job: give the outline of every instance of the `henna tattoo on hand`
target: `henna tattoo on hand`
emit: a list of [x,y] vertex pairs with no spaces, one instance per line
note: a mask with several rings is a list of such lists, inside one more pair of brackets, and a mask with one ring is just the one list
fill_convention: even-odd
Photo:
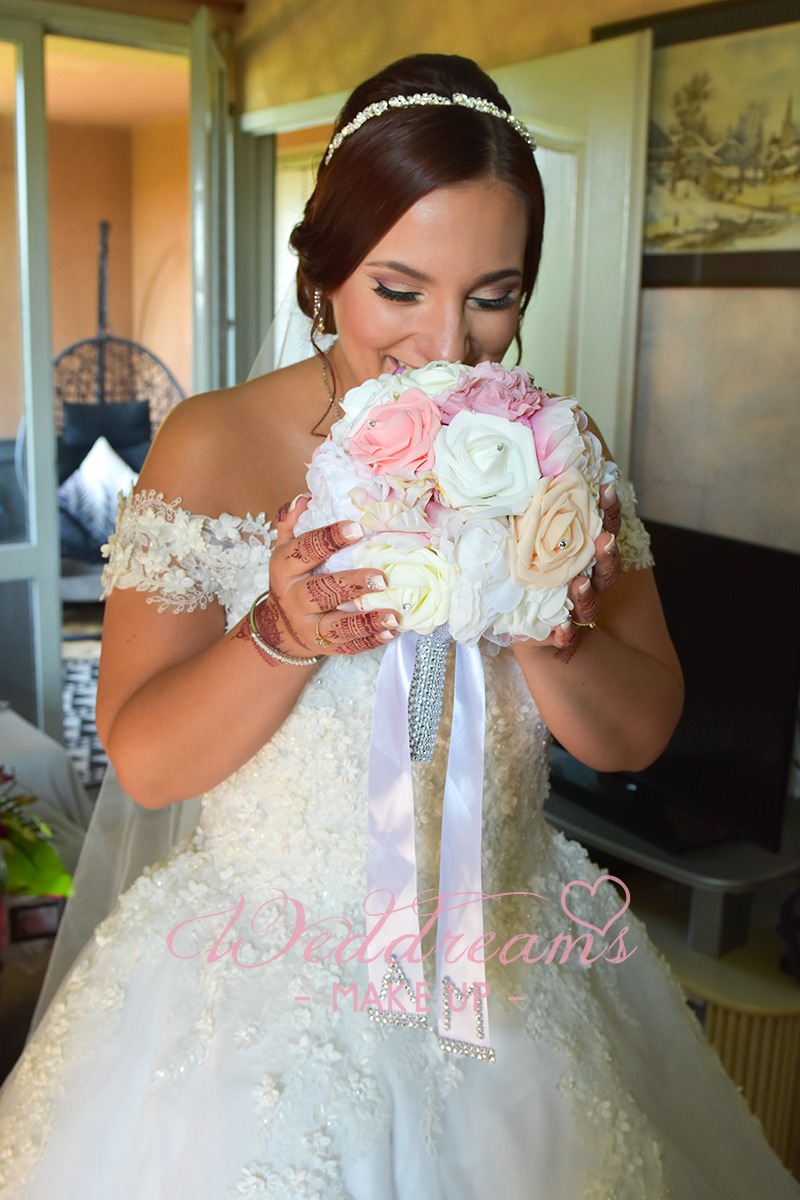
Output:
[[294,549],[288,557],[299,561],[306,565],[323,561],[342,548],[350,543],[341,533],[339,525],[314,529],[300,536]]
[[277,524],[283,523],[288,517],[291,511],[291,502],[285,502],[278,510],[276,515],[275,522]]
[[620,568],[620,563],[619,554],[615,551],[610,558],[605,560],[595,568],[598,571],[602,588],[606,589],[612,585],[618,576]]
[[264,652],[253,639],[249,621],[246,617],[234,635],[235,638],[250,642],[256,650],[262,660],[272,667],[279,666],[278,661]]
[[347,598],[347,589],[341,585],[337,586],[331,576],[317,575],[308,580],[307,585],[308,592],[313,602],[319,605],[324,613],[334,609]]
[[568,644],[559,648],[556,652],[554,656],[556,660],[566,664],[571,660],[582,641],[587,631],[583,629],[577,629],[573,638]]
[[340,654],[348,656],[355,655],[368,650],[374,649],[384,644],[383,640],[377,635],[368,636],[362,636],[340,647]]
[[616,535],[619,531],[621,524],[621,506],[614,487],[614,498],[609,506],[603,510],[603,522],[606,529]]

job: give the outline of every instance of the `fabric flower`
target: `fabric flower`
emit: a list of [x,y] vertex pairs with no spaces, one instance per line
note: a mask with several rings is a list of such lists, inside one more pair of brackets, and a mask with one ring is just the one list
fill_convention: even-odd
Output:
[[455,416],[449,425],[442,427],[435,441],[435,473],[443,503],[464,512],[490,516],[515,515],[523,512],[530,500],[540,476],[532,432],[524,424],[510,422],[497,416],[462,411]]
[[440,361],[436,361],[419,368],[413,369],[406,372],[398,378],[399,383],[419,389],[431,398],[435,398],[446,389],[453,387],[456,383],[464,369],[461,363],[451,363]]
[[572,605],[568,598],[568,588],[566,584],[560,587],[550,588],[529,588],[524,591],[522,599],[514,609],[499,616],[495,622],[493,632],[497,635],[510,635],[514,638],[530,638],[540,641],[545,640],[553,630],[568,619]]
[[542,475],[558,475],[578,464],[581,459],[586,456],[587,448],[582,434],[587,424],[586,415],[578,409],[575,401],[571,398],[545,396],[540,407],[530,420],[535,442],[537,457]]
[[456,386],[438,396],[437,402],[441,410],[443,423],[449,424],[459,411],[465,410],[503,417],[511,421],[523,421],[530,424],[533,414],[537,412],[547,393],[532,387],[530,377],[518,366],[509,371],[497,363],[479,363],[475,368],[463,370]]
[[424,506],[419,503],[407,504],[407,498],[393,498],[382,501],[375,501],[365,492],[353,492],[352,498],[359,513],[358,519],[364,528],[376,532],[403,532],[429,535],[431,530]]
[[562,586],[590,566],[594,557],[594,543],[602,528],[602,519],[587,480],[578,470],[569,470],[556,477],[546,476],[541,480],[529,505],[523,514],[514,521],[514,538],[510,556],[511,577],[518,583],[536,588],[554,588]]
[[363,465],[374,475],[384,475],[411,478],[429,470],[433,463],[433,441],[441,425],[438,409],[431,399],[417,388],[410,388],[394,403],[370,407],[363,415],[361,423],[345,441],[344,446],[353,460]]
[[354,546],[353,561],[355,566],[375,568],[385,574],[388,586],[384,592],[364,594],[361,599],[362,609],[394,608],[397,612],[401,631],[414,630],[423,634],[430,633],[448,619],[450,589],[453,571],[450,565],[422,538],[412,534],[398,534],[385,537],[379,536]]
[[465,522],[457,513],[450,513],[436,530],[439,537],[438,550],[455,566],[450,599],[449,627],[452,637],[459,642],[475,644],[490,626],[496,614],[513,609],[520,603],[525,590],[510,579],[507,548],[511,536],[507,519],[475,517]]

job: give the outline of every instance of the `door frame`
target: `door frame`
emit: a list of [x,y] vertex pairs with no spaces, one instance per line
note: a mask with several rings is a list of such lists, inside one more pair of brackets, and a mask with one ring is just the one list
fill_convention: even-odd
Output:
[[[36,720],[40,727],[59,740],[63,733],[61,693],[59,566],[51,355],[46,112],[44,94],[44,38],[53,35],[186,55],[193,75],[208,71],[208,61],[214,60],[217,71],[223,66],[206,11],[193,23],[143,17],[82,6],[30,0],[0,0],[0,37],[19,46],[18,93],[24,103],[18,118],[19,227],[22,304],[24,413],[26,423],[25,456],[28,484],[28,537],[22,542],[0,546],[0,583],[30,583]],[[229,218],[222,233],[218,227],[224,215],[211,204],[213,193],[227,194],[230,157],[227,149],[214,160],[214,188],[192,189],[190,203],[193,274],[193,344],[209,344],[209,322],[228,323],[231,314],[229,272],[193,249],[197,244],[213,245],[230,264]],[[230,380],[224,353],[203,367],[202,384],[215,387]],[[206,140],[200,147],[195,137],[191,175],[208,172]],[[202,104],[203,92],[193,80],[192,92],[196,107]],[[203,296],[204,319],[199,326],[197,296]],[[208,302],[215,289],[223,289],[223,302]],[[214,131],[214,146],[229,144]],[[210,123],[195,114],[193,127]],[[223,341],[229,345],[233,334],[226,328]]]

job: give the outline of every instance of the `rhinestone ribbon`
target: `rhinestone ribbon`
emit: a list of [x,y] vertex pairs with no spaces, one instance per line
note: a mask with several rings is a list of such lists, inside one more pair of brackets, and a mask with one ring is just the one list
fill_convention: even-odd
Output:
[[[488,992],[481,952],[483,937],[481,851],[485,705],[483,667],[478,648],[457,644],[453,717],[443,806],[439,888],[437,895],[420,897],[417,890],[413,785],[409,741],[408,704],[416,652],[417,635],[404,633],[386,647],[377,681],[370,752],[367,942],[375,948],[369,960],[370,995],[380,1001],[367,1009],[371,1018],[385,1024],[428,1028],[428,1009],[436,1008],[439,1043],[444,1050],[491,1062],[495,1055],[489,1043]],[[436,984],[433,998],[424,977],[421,940],[436,923]],[[420,912],[426,916],[420,931]]]

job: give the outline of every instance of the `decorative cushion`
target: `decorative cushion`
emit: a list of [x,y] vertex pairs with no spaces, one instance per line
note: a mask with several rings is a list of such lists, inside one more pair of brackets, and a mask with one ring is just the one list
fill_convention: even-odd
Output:
[[117,448],[120,457],[136,472],[140,472],[144,464],[145,459],[151,447],[151,441],[150,439],[132,445]]
[[98,546],[106,542],[115,525],[119,492],[128,493],[136,480],[137,474],[113,449],[105,437],[99,437],[80,465],[58,489],[59,507],[83,528]]
[[61,506],[59,512],[60,538],[62,562],[62,575],[64,571],[64,559],[75,560],[81,564],[92,563],[102,563],[101,542],[90,534],[83,524],[74,517]]
[[149,405],[145,399],[115,403],[63,404],[63,442],[69,446],[80,446],[86,451],[93,447],[98,438],[104,437],[115,450],[150,440],[151,433]]
[[148,402],[135,400],[116,403],[63,404],[63,432],[58,441],[58,478],[60,484],[65,482],[72,473],[78,469],[87,453],[100,437],[104,437],[112,448],[136,471],[140,470],[151,441],[151,432]]

